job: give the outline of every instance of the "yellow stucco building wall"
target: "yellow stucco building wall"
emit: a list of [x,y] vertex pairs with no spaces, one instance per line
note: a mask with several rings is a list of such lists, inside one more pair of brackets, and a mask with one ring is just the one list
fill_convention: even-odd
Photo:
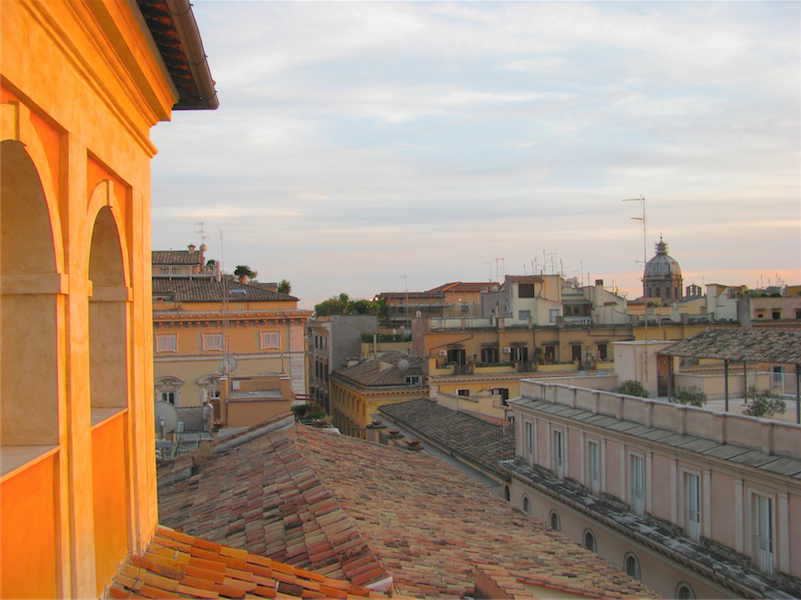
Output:
[[148,136],[151,126],[168,118],[180,95],[163,63],[135,3],[120,1],[4,1],[0,7],[2,34],[0,57],[0,228],[0,445],[0,596],[4,598],[98,597],[129,551],[142,552],[157,525],[152,386],[152,342],[150,276],[150,160],[156,151]]
[[[184,407],[199,406],[218,392],[219,366],[224,357],[222,347],[208,345],[209,336],[223,336],[222,302],[154,302],[155,400],[169,400],[162,395],[172,393],[173,404]],[[229,303],[225,333],[227,337],[227,355],[236,360],[235,376],[255,376],[270,373],[286,373],[290,376],[292,391],[297,395],[305,395],[308,390],[306,359],[305,323],[312,311],[297,309],[297,300],[238,303]],[[175,339],[166,343],[162,336]]]

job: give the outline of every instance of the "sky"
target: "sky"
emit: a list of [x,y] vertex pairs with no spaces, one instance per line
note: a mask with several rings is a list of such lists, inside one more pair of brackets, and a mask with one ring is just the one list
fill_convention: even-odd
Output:
[[632,299],[642,295],[643,246],[642,203],[622,200],[645,198],[647,259],[661,236],[682,268],[685,284],[801,284],[801,3],[776,1],[506,2],[314,2],[195,0],[193,7],[221,104],[217,111],[178,111],[151,131],[159,152],[152,164],[153,249],[178,249],[205,241],[207,258],[222,259],[226,272],[243,263],[258,271],[258,281],[289,281],[302,309],[343,292],[364,299],[382,292],[423,291],[452,281],[499,281],[506,275],[556,272],[591,283],[600,278]]

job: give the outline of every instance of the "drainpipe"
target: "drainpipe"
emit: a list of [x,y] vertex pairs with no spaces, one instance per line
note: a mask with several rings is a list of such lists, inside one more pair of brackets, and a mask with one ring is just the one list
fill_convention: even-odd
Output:
[[725,411],[729,413],[729,390],[728,371],[729,361],[726,359],[724,359],[724,379],[725,401]]

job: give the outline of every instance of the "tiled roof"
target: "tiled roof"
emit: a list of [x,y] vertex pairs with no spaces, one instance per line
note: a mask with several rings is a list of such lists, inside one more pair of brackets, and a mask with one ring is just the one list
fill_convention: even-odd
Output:
[[769,362],[801,365],[801,329],[733,329],[709,328],[688,339],[679,342],[660,352],[662,355],[701,358],[710,358],[743,362]]
[[[441,461],[422,452],[412,452],[296,425],[294,441],[282,430],[242,444],[238,449],[213,460],[183,485],[159,493],[161,522],[168,521],[213,541],[218,534],[233,548],[246,543],[247,549],[266,556],[271,549],[285,556],[288,564],[298,561],[319,574],[340,577],[342,572],[353,584],[364,585],[389,573],[398,592],[416,598],[459,597],[473,593],[473,563],[482,562],[534,576],[562,589],[604,597],[653,597],[652,591],[585,549],[528,516]],[[338,560],[316,569],[332,552]],[[320,561],[308,561],[303,552],[320,556]],[[257,538],[267,536],[262,549]]]
[[381,297],[388,299],[404,299],[408,298],[413,299],[436,298],[444,298],[445,294],[441,291],[426,291],[422,292],[385,292],[380,294]]
[[494,282],[455,282],[453,283],[445,284],[429,291],[429,293],[436,292],[446,292],[457,293],[461,292],[465,293],[472,292],[478,292],[489,289],[493,285],[499,285]]
[[360,584],[369,584],[386,578],[387,574],[365,542],[356,531],[347,515],[327,490],[287,434],[279,430],[242,444],[202,467],[200,472],[187,480],[159,490],[159,522],[187,533],[335,578],[344,579]]
[[457,293],[478,292],[489,289],[493,285],[499,285],[495,282],[451,282],[426,291],[406,292],[385,292],[380,294],[381,297],[392,299],[403,299],[407,297],[416,299],[423,298],[441,298],[445,296],[445,292]]
[[[423,376],[422,362],[420,358],[398,352],[389,352],[374,360],[365,361],[351,367],[346,367],[335,370],[332,375],[364,387],[399,386],[406,386],[406,376],[414,375]],[[409,364],[408,368],[403,370],[397,366],[401,360],[406,360]]]
[[514,437],[513,428],[505,427],[470,414],[453,410],[426,398],[382,406],[378,410],[400,425],[404,426],[452,453],[460,455],[472,463],[506,478],[508,473],[498,463],[502,460],[513,459]]
[[172,294],[175,301],[180,302],[222,302],[224,286],[228,289],[228,301],[241,302],[268,301],[298,301],[295,297],[247,284],[240,283],[230,278],[225,281],[218,282],[215,278],[195,278],[178,277],[174,278],[153,278],[153,294]]
[[384,446],[345,436],[332,436],[307,428],[299,428],[296,443],[327,489],[351,517],[356,528],[393,578],[399,592],[418,598],[461,597],[473,594],[473,562],[491,563],[506,569],[535,576],[564,590],[610,598],[655,597],[653,592],[598,556],[517,509],[445,463],[424,453]]
[[191,250],[175,251],[172,250],[168,251],[152,251],[152,265],[203,265],[203,252],[198,250],[190,251]]
[[165,527],[158,527],[144,556],[128,555],[104,594],[104,598],[236,598],[386,598],[386,596],[346,581],[336,580],[250,553],[181,533]]

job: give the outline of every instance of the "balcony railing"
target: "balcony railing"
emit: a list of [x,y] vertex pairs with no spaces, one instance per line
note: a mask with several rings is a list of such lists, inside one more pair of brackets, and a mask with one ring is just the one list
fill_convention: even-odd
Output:
[[152,265],[152,277],[214,277],[216,274],[216,267],[212,266],[194,265]]

